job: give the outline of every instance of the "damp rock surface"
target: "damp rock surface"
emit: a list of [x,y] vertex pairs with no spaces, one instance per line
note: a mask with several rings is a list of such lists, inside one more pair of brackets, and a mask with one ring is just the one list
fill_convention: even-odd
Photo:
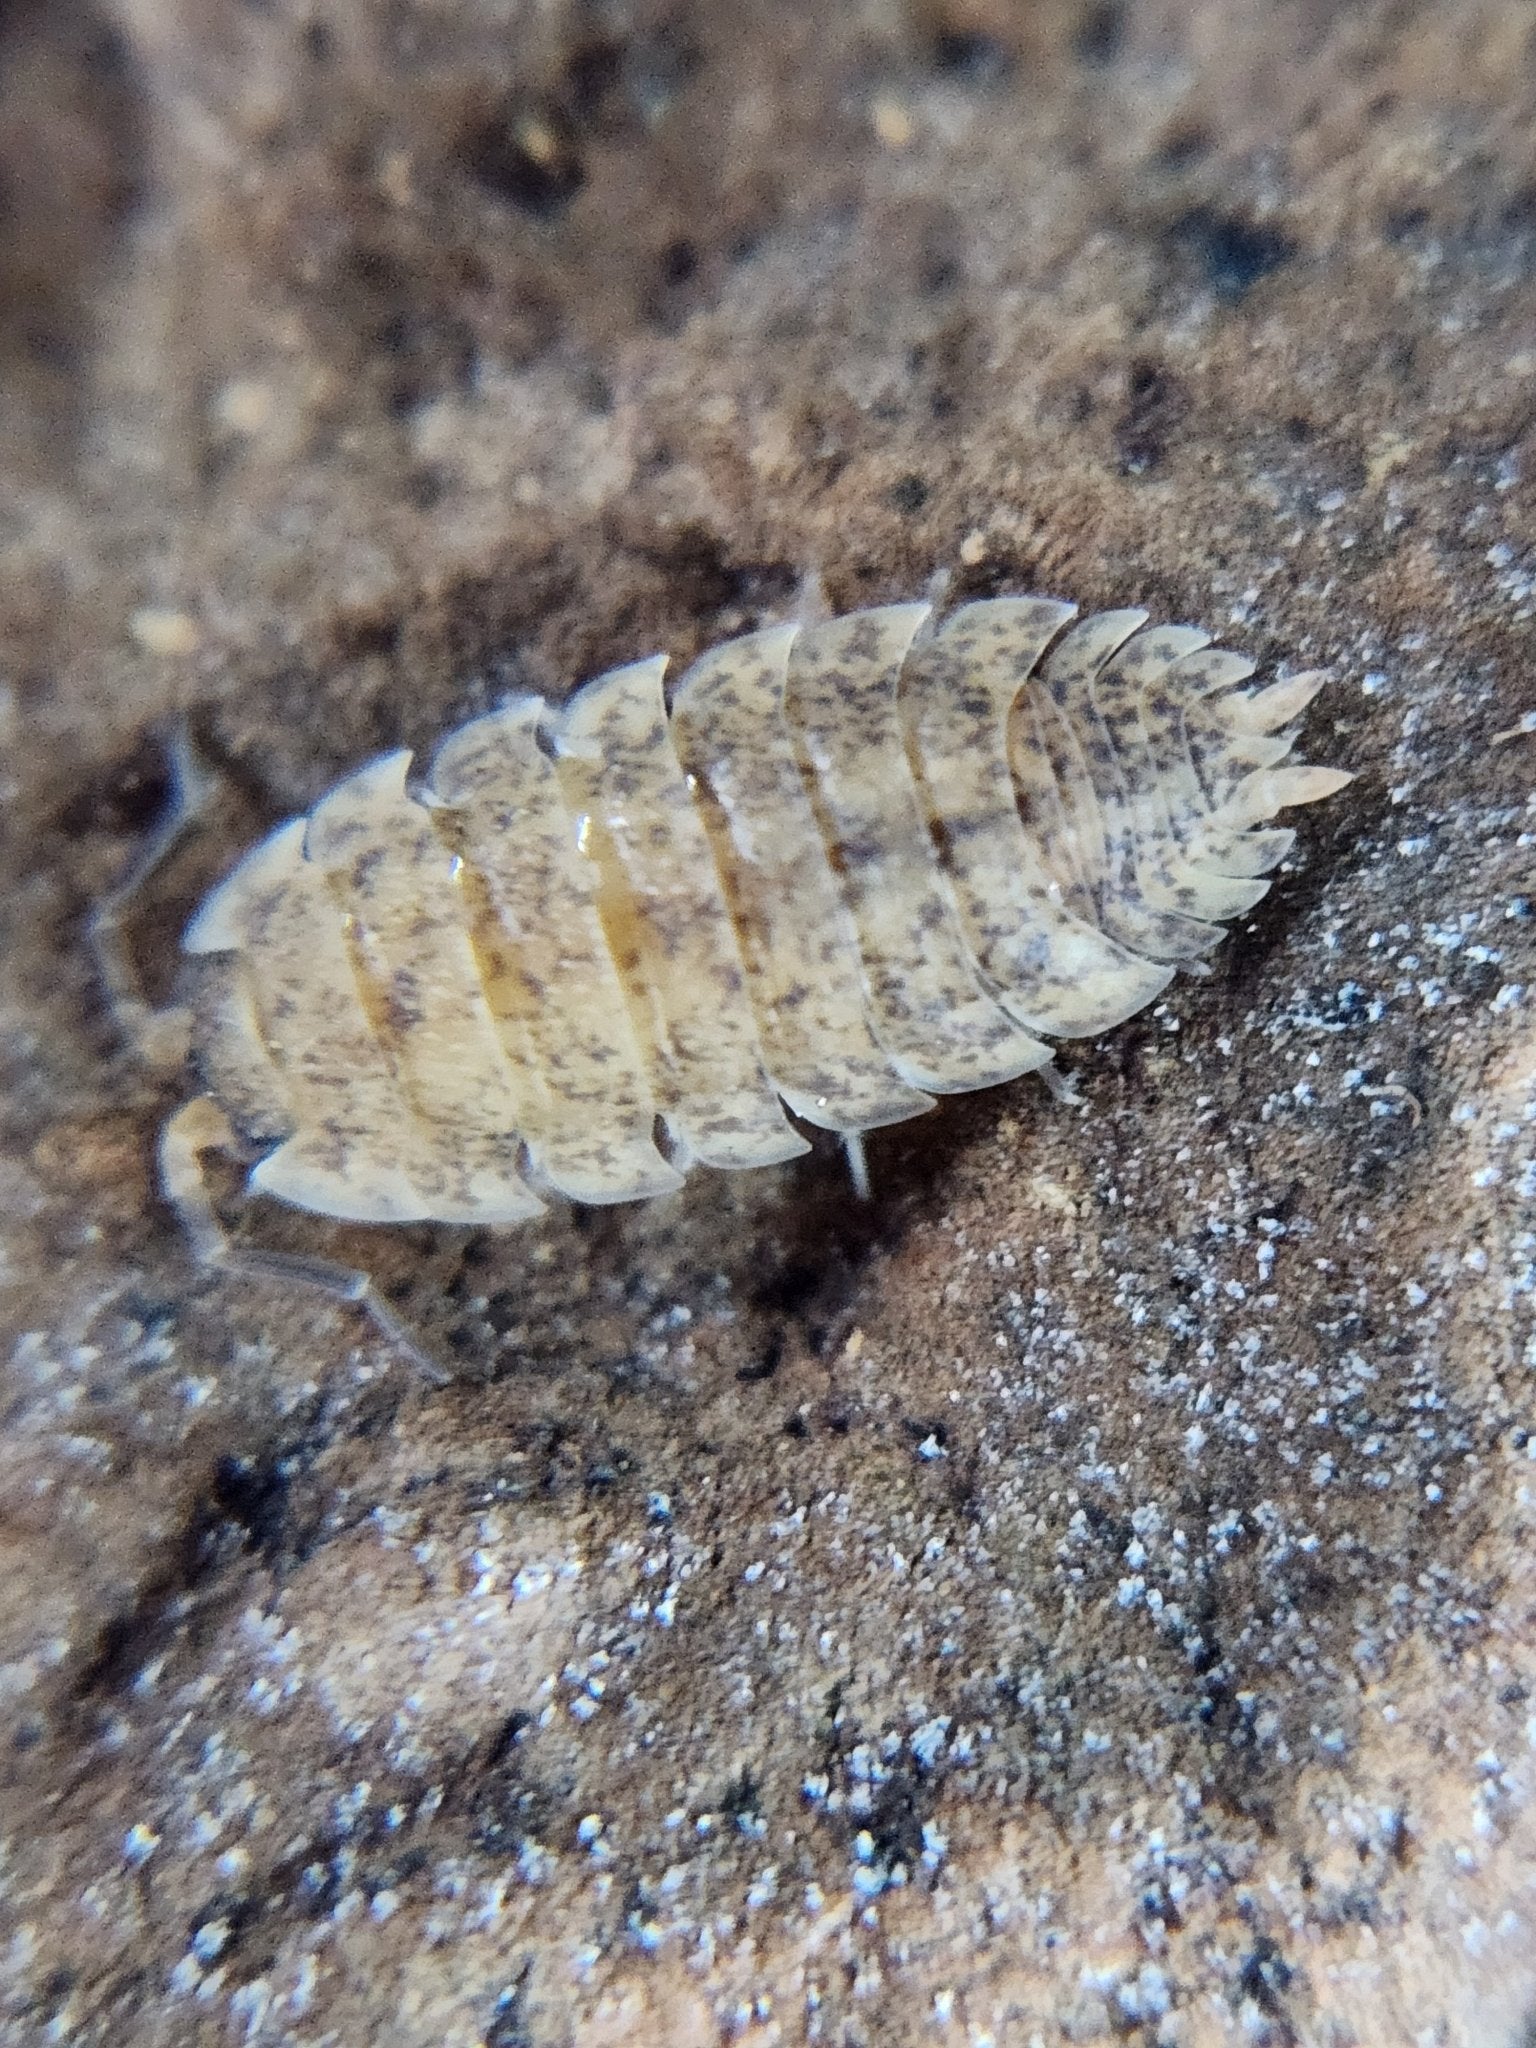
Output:
[[[1536,1436],[1536,689],[1536,225],[1531,22],[1516,4],[1040,4],[453,6],[100,0],[0,18],[0,665],[5,749],[0,1517],[0,2039],[33,2042],[586,2048],[592,2043],[1521,2045],[1536,2013]],[[923,595],[940,570],[953,597],[1032,589],[1194,621],[1264,661],[1337,677],[1306,714],[1305,751],[1360,778],[1311,814],[1273,895],[1148,1013],[1069,1054],[1076,1106],[1024,1079],[873,1137],[864,1205],[834,1148],[635,1209],[565,1213],[511,1234],[329,1227],[217,1190],[243,1240],[363,1265],[454,1378],[429,1388],[350,1309],[307,1291],[195,1274],[154,1192],[154,1132],[178,1095],[122,1046],[83,941],[84,917],[145,845],[170,793],[158,733],[183,714],[223,778],[212,814],[135,910],[130,937],[158,998],[187,907],[257,834],[374,751],[418,747],[500,698],[791,617],[812,573],[838,610]]]

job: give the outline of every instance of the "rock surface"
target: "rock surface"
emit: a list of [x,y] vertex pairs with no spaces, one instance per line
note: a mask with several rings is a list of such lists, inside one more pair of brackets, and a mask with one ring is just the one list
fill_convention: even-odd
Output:
[[[5,2041],[551,2048],[741,2042],[1520,2045],[1536,2025],[1536,1164],[1536,693],[1536,30],[1516,0],[1126,0],[505,4],[419,0],[33,0],[0,13],[0,657],[6,744],[4,1017],[6,1428],[0,1447]],[[229,790],[133,929],[158,994],[186,903],[255,831],[385,744],[420,745],[509,686],[559,690],[606,664],[782,617],[813,570],[839,607],[918,593],[942,569],[958,593],[1031,588],[1197,620],[1265,658],[1333,668],[1307,747],[1361,779],[1303,823],[1292,869],[1215,965],[1103,1043],[1070,1048],[1079,1108],[1024,1082],[878,1136],[862,1210],[831,1153],[634,1212],[567,1216],[508,1238],[334,1230],[251,1212],[252,1238],[366,1263],[461,1377],[429,1390],[346,1309],[288,1289],[200,1280],[153,1195],[153,1131],[175,1096],[122,1047],[82,941],[83,917],[144,845],[167,795],[156,724],[186,711]]]

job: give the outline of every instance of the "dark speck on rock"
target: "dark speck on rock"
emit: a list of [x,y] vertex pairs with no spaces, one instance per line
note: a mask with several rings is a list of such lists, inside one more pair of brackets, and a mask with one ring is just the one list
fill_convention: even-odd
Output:
[[560,217],[584,186],[587,175],[575,137],[566,118],[555,108],[536,108],[510,102],[470,129],[459,146],[463,165],[475,182],[495,198],[538,220],[551,223]]
[[1297,254],[1297,244],[1287,232],[1273,225],[1252,220],[1241,214],[1220,212],[1206,206],[1195,206],[1174,222],[1168,234],[1172,245],[1197,260],[1206,284],[1222,301],[1238,303],[1260,282],[1290,261]]
[[1002,38],[980,31],[954,28],[942,31],[935,37],[933,45],[933,65],[941,73],[971,84],[991,84],[1003,80],[1013,68],[1013,55]]
[[1123,44],[1125,28],[1125,7],[1122,0],[1099,0],[1099,4],[1091,5],[1079,25],[1074,42],[1075,51],[1080,61],[1088,66],[1099,67],[1111,64],[1119,54]]

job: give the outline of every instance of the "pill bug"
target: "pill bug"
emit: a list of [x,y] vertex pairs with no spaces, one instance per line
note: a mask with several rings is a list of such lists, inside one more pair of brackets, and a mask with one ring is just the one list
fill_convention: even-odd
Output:
[[166,1191],[187,1210],[201,1152],[221,1143],[251,1161],[250,1190],[334,1219],[508,1225],[535,1215],[549,1192],[591,1205],[673,1190],[691,1162],[738,1169],[786,1161],[807,1148],[794,1119],[850,1136],[919,1114],[940,1094],[983,1088],[1048,1065],[1051,1039],[1101,1033],[1141,1009],[1260,899],[1295,834],[1267,824],[1277,810],[1326,797],[1351,777],[1285,761],[1293,741],[1282,732],[1323,684],[1316,674],[1246,690],[1256,666],[1193,628],[1152,625],[1140,609],[1077,618],[1072,605],[1029,595],[964,603],[943,617],[919,602],[753,632],[704,652],[667,695],[664,656],[617,668],[583,685],[562,708],[524,696],[451,731],[418,781],[404,750],[370,761],[256,846],[210,894],[185,933],[194,1061],[205,1092],[172,1119],[161,1150]]

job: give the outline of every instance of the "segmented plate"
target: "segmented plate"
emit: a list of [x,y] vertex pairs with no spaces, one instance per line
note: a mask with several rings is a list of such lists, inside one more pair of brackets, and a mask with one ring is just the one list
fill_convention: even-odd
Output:
[[863,610],[819,624],[761,630],[706,652],[665,697],[661,656],[599,675],[559,709],[526,697],[451,732],[417,787],[404,751],[370,762],[250,852],[203,906],[183,941],[198,961],[195,1050],[209,1093],[260,1154],[253,1189],[334,1218],[509,1224],[536,1213],[543,1190],[593,1204],[670,1190],[690,1161],[735,1169],[784,1161],[806,1148],[786,1114],[850,1135],[918,1114],[939,1094],[984,1088],[1046,1065],[1052,1038],[1106,1031],[1145,1005],[1259,899],[1295,835],[1266,825],[1276,811],[1332,794],[1348,774],[1284,762],[1293,742],[1279,733],[1322,685],[1317,675],[1246,690],[1255,666],[1190,627],[1156,627],[1134,609],[1074,620],[1072,605],[1025,596],[964,604],[939,621],[923,603]]

